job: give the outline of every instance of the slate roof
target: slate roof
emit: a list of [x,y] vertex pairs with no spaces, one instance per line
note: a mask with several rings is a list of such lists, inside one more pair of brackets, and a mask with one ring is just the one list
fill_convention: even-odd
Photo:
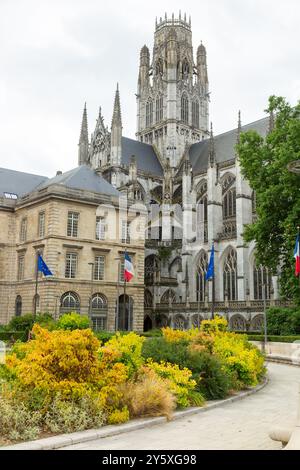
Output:
[[114,187],[101,176],[97,174],[94,170],[84,164],[75,168],[60,175],[58,175],[53,178],[49,179],[37,188],[40,189],[54,185],[60,185],[68,188],[75,189],[79,189],[102,194],[114,196],[118,196],[121,194]]
[[122,158],[121,162],[125,165],[130,165],[130,160],[132,155],[135,155],[138,169],[139,170],[147,172],[157,176],[163,176],[163,170],[156,154],[152,146],[126,137],[122,137]]
[[[214,137],[214,141],[216,156],[216,163],[222,163],[235,158],[235,153],[234,146],[236,145],[237,135],[237,128]],[[209,139],[206,139],[198,143],[193,144],[189,149],[189,157],[194,172],[197,173],[206,170],[208,166],[209,146]],[[241,127],[241,131],[244,132],[250,130],[254,130],[264,137],[266,136],[268,130],[269,118],[267,117]]]
[[0,168],[0,197],[5,197],[4,193],[16,194],[19,198],[32,191],[38,186],[48,179],[47,177],[8,169]]

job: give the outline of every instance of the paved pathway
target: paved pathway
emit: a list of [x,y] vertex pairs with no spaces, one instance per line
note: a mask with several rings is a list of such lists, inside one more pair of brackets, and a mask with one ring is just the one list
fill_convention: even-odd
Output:
[[175,449],[281,449],[281,443],[272,441],[268,436],[269,430],[275,425],[287,425],[295,422],[298,404],[297,400],[298,384],[300,380],[300,368],[286,365],[270,363],[268,367],[269,371],[269,384],[262,390],[253,395],[242,400],[203,413],[160,425],[124,434],[66,447],[63,449],[102,449],[109,450],[118,449],[122,450],[135,449],[153,450],[160,449],[170,450]]

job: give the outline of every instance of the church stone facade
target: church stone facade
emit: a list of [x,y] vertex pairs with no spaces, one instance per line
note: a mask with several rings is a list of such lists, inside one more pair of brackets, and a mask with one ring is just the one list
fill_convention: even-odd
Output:
[[[95,130],[89,139],[86,106],[84,110],[79,146],[79,164],[89,165],[124,195],[145,206],[149,215],[145,246],[145,329],[165,324],[180,328],[198,325],[201,319],[211,317],[213,302],[215,312],[226,316],[232,328],[243,330],[260,330],[263,319],[263,301],[265,296],[267,304],[280,305],[277,276],[255,262],[255,244],[245,244],[243,237],[244,226],[255,219],[255,194],[242,176],[238,156],[234,148],[242,132],[253,129],[265,137],[272,125],[272,116],[243,126],[239,112],[236,129],[214,136],[212,127],[209,123],[209,88],[206,50],[202,42],[193,52],[191,21],[184,16],[156,20],[152,55],[146,45],[141,48],[136,98],[137,104],[137,121],[136,140],[122,136],[122,123],[119,86],[117,86],[110,129],[106,128],[100,108]],[[213,242],[215,251],[215,286],[204,278]]]

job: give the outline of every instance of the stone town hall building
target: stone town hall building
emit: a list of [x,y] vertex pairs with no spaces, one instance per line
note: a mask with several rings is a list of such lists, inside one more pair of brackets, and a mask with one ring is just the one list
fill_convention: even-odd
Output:
[[[136,140],[123,136],[119,88],[116,91],[110,132],[106,127],[100,110],[95,129],[89,141],[87,126],[87,112],[85,107],[79,145],[79,165],[86,164],[93,168],[122,193],[145,204],[151,216],[146,238],[145,265],[145,329],[167,323],[175,327],[186,327],[192,324],[197,325],[201,319],[210,315],[212,298],[212,282],[206,282],[205,277],[210,252],[213,240],[215,248],[215,310],[227,316],[232,328],[259,330],[262,323],[263,295],[265,289],[267,303],[279,304],[277,278],[263,267],[256,264],[254,244],[246,245],[243,240],[243,227],[255,218],[255,195],[241,174],[239,161],[234,148],[241,131],[253,129],[265,136],[272,123],[272,117],[242,126],[239,113],[237,129],[215,136],[209,124],[209,87],[206,50],[202,42],[198,47],[195,56],[193,51],[191,21],[180,15],[178,19],[173,14],[171,20],[166,16],[155,24],[153,53],[146,45],[141,48],[136,97],[137,107]],[[187,215],[198,214],[196,222]]]

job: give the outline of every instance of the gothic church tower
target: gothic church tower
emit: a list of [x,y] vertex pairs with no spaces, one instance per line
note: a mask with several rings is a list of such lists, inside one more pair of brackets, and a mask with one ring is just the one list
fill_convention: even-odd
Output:
[[154,39],[153,57],[151,63],[149,50],[146,45],[141,49],[137,96],[137,129],[136,136],[139,141],[154,145],[164,162],[169,158],[171,167],[177,167],[187,145],[200,141],[208,136],[208,104],[209,100],[206,55],[205,47],[201,44],[197,51],[196,63],[194,63],[192,41],[191,20],[187,21],[185,14],[183,19],[180,12],[177,20],[172,13],[172,19],[168,19],[166,14],[164,20],[156,21]]

